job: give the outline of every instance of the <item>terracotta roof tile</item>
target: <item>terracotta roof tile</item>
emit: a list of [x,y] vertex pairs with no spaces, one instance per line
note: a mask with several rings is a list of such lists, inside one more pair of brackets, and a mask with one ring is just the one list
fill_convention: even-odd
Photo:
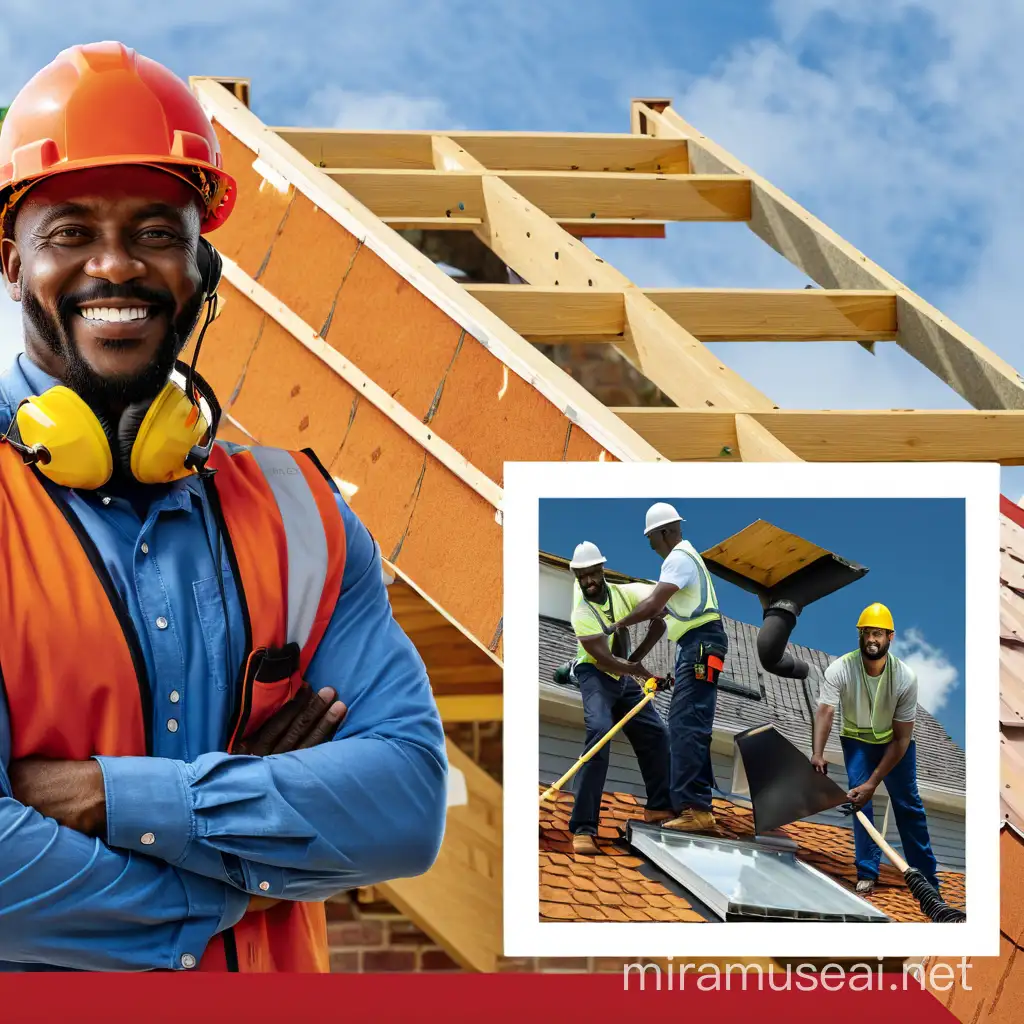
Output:
[[[656,921],[704,921],[690,903],[637,870],[646,864],[617,840],[619,822],[642,817],[642,809],[623,794],[605,793],[602,798],[598,856],[586,857],[571,855],[571,840],[564,828],[541,828],[540,847],[542,918],[557,920],[612,920]],[[810,822],[797,822],[784,827],[777,833],[798,843],[797,856],[852,890],[856,884],[852,829]],[[879,884],[867,899],[897,921],[922,921],[926,920],[896,869],[883,862]],[[717,798],[714,803],[719,836],[735,839],[751,838],[754,830],[750,810]],[[940,873],[943,896],[952,906],[965,906],[964,875],[956,873]],[[1024,930],[1024,895],[1017,917]],[[1024,866],[1019,873],[1024,893]]]
[[542,918],[548,918],[556,920],[573,920],[577,917],[576,909],[564,905],[548,903],[543,901],[540,904],[540,914]]

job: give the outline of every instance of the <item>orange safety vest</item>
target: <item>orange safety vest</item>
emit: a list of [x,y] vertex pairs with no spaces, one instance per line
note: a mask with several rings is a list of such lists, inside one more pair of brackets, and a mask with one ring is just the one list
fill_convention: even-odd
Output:
[[[13,760],[30,756],[84,761],[92,756],[138,756],[150,753],[151,703],[142,652],[128,612],[90,538],[55,486],[24,464],[14,449],[0,444],[0,664],[9,710]],[[204,483],[237,584],[246,625],[246,654],[224,750],[252,733],[295,694],[329,622],[341,588],[346,548],[344,527],[331,485],[312,453],[292,453],[270,448],[250,448],[232,455],[218,444],[208,464],[217,473]],[[247,913],[234,928],[213,938],[200,962],[199,971],[329,971],[324,903],[283,901],[264,912]],[[102,666],[102,672],[83,672],[83,666]]]

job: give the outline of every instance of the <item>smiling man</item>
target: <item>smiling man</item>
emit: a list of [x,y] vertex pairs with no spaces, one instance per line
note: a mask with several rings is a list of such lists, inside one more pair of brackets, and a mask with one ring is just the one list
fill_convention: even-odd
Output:
[[426,871],[438,853],[447,805],[444,738],[422,661],[391,615],[377,547],[312,453],[214,443],[220,406],[194,367],[176,361],[196,328],[195,356],[215,307],[220,258],[202,236],[224,222],[234,203],[234,182],[223,170],[215,131],[186,85],[164,68],[115,42],[66,50],[19,93],[0,130],[0,254],[7,291],[23,307],[24,351],[0,381],[0,843],[0,969],[326,971],[328,963],[324,900],[338,891]]
[[[575,549],[569,565],[575,577],[571,623],[579,641],[573,671],[581,692],[586,732],[584,750],[588,750],[644,698],[638,681],[653,677],[642,662],[665,632],[665,623],[658,617],[651,622],[647,635],[634,652],[629,651],[629,631],[610,629],[616,617],[632,610],[649,593],[649,585],[638,583],[612,583],[605,578],[604,567],[606,560],[595,543],[583,540]],[[648,704],[625,725],[622,731],[634,749],[647,792],[644,821],[657,824],[671,817],[668,782],[670,756],[667,730],[656,710]],[[581,767],[569,824],[575,854],[591,856],[600,853],[597,843],[601,798],[609,766],[610,748],[607,744]]]
[[[863,610],[858,622],[859,648],[832,662],[825,671],[814,726],[812,765],[821,773],[828,771],[824,753],[837,705],[842,707],[841,743],[849,782],[851,802],[873,822],[871,800],[879,784],[884,780],[907,862],[919,870],[938,892],[937,863],[931,848],[925,809],[918,789],[913,731],[917,705],[918,687],[915,672],[889,650],[895,632],[892,614],[886,606],[876,602]],[[873,891],[879,875],[881,851],[856,817],[853,822],[858,894]]]

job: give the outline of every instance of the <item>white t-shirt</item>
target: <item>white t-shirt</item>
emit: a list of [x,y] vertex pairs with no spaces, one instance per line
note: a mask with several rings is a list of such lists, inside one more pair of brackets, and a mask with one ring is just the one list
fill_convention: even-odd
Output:
[[699,572],[694,560],[684,551],[677,549],[673,549],[663,562],[658,583],[664,582],[671,584],[681,590],[690,585],[698,582]]
[[[904,722],[915,722],[918,699],[918,686],[916,675],[910,667],[890,653],[889,657],[894,689],[894,702],[893,721]],[[843,691],[847,688],[861,685],[863,668],[859,658],[845,657],[832,662],[824,672],[824,681],[821,687],[819,703],[835,707],[840,704]],[[878,681],[878,677],[866,677],[869,687]]]

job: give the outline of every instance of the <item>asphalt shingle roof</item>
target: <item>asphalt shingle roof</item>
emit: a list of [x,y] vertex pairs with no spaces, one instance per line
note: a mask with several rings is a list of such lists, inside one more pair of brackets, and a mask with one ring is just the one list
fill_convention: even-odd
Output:
[[[807,747],[810,737],[811,719],[801,681],[780,678],[764,670],[757,657],[756,644],[758,628],[754,625],[722,617],[730,643],[724,673],[725,684],[719,691],[716,714],[716,727],[738,731],[770,722],[791,741]],[[916,742],[919,781],[931,787],[961,794],[965,787],[965,752],[948,737],[938,721],[919,704],[914,733]],[[539,621],[539,680],[551,685],[554,668],[575,656],[576,640],[569,622],[542,616]],[[790,650],[813,667],[807,682],[812,708],[817,702],[821,675],[835,656],[797,644],[790,644]],[[674,644],[663,638],[644,661],[651,670],[663,674],[668,672],[674,661]],[[654,703],[662,717],[666,719],[671,694],[665,693],[656,696]],[[647,627],[642,625],[631,629],[633,645],[638,644]],[[834,727],[828,746],[830,750],[839,750],[838,727]],[[760,694],[760,700],[731,691],[734,687],[749,694]]]

